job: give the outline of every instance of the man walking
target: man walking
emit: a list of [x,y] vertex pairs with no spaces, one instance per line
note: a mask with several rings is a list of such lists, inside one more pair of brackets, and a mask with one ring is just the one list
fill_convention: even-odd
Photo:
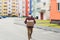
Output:
[[33,27],[36,22],[33,16],[29,15],[25,20],[24,22],[27,26],[28,34],[28,40],[30,40],[33,30]]

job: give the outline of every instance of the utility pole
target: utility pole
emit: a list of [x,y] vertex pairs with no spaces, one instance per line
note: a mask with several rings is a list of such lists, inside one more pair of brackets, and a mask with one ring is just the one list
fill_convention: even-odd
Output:
[[32,0],[30,0],[30,13],[28,14],[32,14]]

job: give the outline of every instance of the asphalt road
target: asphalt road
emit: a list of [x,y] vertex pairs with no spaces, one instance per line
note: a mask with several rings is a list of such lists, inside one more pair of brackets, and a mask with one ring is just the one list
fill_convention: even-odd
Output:
[[[4,19],[0,19],[0,40],[28,40],[27,33],[27,28],[21,24],[19,25],[15,24],[17,21],[17,24],[19,19],[17,18],[6,18]],[[60,40],[60,33],[52,32],[53,31],[48,31],[40,29],[34,28],[32,36],[32,39],[30,40]],[[23,23],[23,21],[19,22],[22,23]]]

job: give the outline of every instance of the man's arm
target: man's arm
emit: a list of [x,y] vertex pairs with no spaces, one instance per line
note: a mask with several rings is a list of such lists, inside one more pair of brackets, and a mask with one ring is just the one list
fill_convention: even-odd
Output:
[[34,17],[34,24],[36,24],[36,21]]
[[27,17],[24,22],[26,25],[27,21]]

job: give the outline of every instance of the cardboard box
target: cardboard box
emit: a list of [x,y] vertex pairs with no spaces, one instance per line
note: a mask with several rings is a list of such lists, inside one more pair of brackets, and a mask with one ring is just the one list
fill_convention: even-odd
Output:
[[34,21],[33,20],[29,20],[28,22],[27,20],[27,26],[34,26]]

